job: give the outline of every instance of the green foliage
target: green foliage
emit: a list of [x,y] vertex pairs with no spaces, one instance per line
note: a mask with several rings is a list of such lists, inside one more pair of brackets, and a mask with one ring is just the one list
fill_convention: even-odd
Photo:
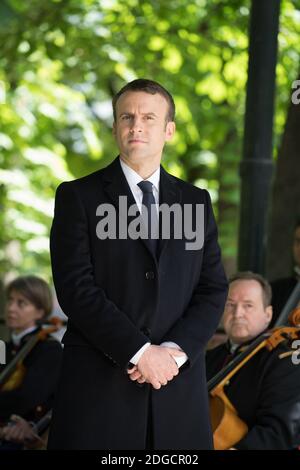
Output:
[[[2,272],[40,272],[50,278],[48,239],[51,222],[55,189],[61,181],[84,175],[108,164],[118,152],[111,133],[112,117],[110,102],[113,94],[128,81],[137,77],[148,77],[159,81],[174,95],[177,108],[177,136],[166,149],[164,163],[171,173],[210,190],[219,223],[221,245],[226,260],[236,256],[239,195],[238,167],[241,154],[247,69],[248,26],[250,2],[245,0],[159,0],[50,0],[43,2],[36,0],[2,0],[0,7],[0,35],[1,47],[0,70],[0,166],[0,267]],[[275,126],[275,144],[280,139],[291,85],[298,70],[299,3],[283,0],[282,7]]]

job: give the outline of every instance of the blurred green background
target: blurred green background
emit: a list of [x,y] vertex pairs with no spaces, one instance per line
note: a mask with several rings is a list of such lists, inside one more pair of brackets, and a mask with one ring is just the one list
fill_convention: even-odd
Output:
[[[194,184],[209,189],[217,218],[224,263],[229,274],[236,270],[237,242],[239,211],[239,164],[241,160],[248,58],[248,32],[250,0],[150,0],[146,1],[96,0],[1,0],[0,5],[0,208],[0,277],[3,282],[21,273],[36,273],[51,281],[48,238],[53,214],[55,189],[60,182],[82,176],[107,165],[118,153],[111,133],[112,121],[111,98],[126,82],[138,77],[152,78],[162,83],[174,96],[177,108],[177,133],[174,141],[167,146],[163,162],[168,171]],[[274,131],[274,161],[277,156],[285,126],[293,81],[299,76],[300,1],[283,0],[281,8]]]

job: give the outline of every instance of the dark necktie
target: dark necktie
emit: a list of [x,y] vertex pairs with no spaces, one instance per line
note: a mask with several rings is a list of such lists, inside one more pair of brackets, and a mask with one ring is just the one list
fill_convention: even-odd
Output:
[[[158,229],[158,220],[157,216],[156,209],[153,213],[154,220],[151,219],[151,206],[155,205],[155,201],[152,189],[153,187],[152,183],[148,181],[141,181],[138,185],[143,192],[142,207],[142,212],[141,214],[143,219],[148,221],[148,234],[147,238],[149,246],[155,257],[157,253],[157,242],[158,242],[157,238],[151,238],[151,230],[153,224],[154,226],[154,230]],[[147,210],[147,215],[143,209],[143,205]]]

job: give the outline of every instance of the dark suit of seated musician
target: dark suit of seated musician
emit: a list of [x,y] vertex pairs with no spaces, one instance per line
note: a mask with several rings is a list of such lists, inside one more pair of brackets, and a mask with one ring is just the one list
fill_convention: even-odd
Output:
[[[295,448],[300,442],[300,365],[296,365],[291,347],[283,342],[270,352],[266,348],[262,349],[245,364],[232,378],[224,391],[240,417],[248,426],[248,434],[233,447],[236,449],[258,450],[269,449],[281,449],[286,450]],[[231,281],[223,318],[223,324],[228,337],[228,342],[207,352],[207,376],[210,380],[219,371],[249,343],[267,329],[272,318],[271,295],[271,288],[267,281],[259,275],[247,272],[237,274]]]
[[296,223],[294,231],[293,240],[292,252],[293,256],[294,266],[293,271],[289,277],[278,279],[271,282],[272,291],[272,295],[273,317],[271,322],[271,326],[273,326],[293,291],[298,281],[300,281],[300,218]]
[[[16,388],[5,389],[5,383],[0,386],[0,420],[3,426],[13,413],[29,421],[35,421],[52,406],[53,397],[57,382],[62,354],[62,349],[60,343],[50,337],[47,339],[38,341],[23,360],[23,378]],[[11,338],[6,347],[7,364],[8,368],[11,361],[40,330],[39,323],[45,320],[52,310],[52,301],[50,289],[45,281],[34,276],[24,276],[16,279],[9,284],[6,289],[6,323],[11,332]],[[0,368],[0,377],[5,367]]]

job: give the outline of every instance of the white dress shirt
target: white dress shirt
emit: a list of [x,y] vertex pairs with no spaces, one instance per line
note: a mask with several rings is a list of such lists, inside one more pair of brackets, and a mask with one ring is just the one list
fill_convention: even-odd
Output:
[[23,337],[33,331],[37,329],[37,326],[33,326],[26,329],[19,333],[15,333],[13,332],[11,336],[12,341],[15,346],[19,346]]
[[[120,158],[120,164],[134,198],[140,212],[142,206],[143,192],[138,185],[144,179],[131,168]],[[159,192],[160,170],[159,166],[152,175],[145,180],[152,183],[153,187],[153,193],[156,204],[157,210],[157,214],[159,207]],[[148,342],[131,358],[130,362],[136,365],[144,352],[152,343]],[[178,367],[182,366],[188,359],[187,355],[183,353],[183,355],[179,357],[174,357]],[[171,342],[163,342],[159,346],[174,348],[180,350],[182,349],[175,343]]]
[[[123,162],[120,157],[120,164],[127,181],[139,210],[141,213],[143,195],[143,191],[141,189],[138,185],[141,181],[144,181],[142,177],[131,168],[127,164]],[[160,166],[150,177],[145,180],[151,182],[153,186],[153,193],[158,213],[159,195],[160,169]]]

